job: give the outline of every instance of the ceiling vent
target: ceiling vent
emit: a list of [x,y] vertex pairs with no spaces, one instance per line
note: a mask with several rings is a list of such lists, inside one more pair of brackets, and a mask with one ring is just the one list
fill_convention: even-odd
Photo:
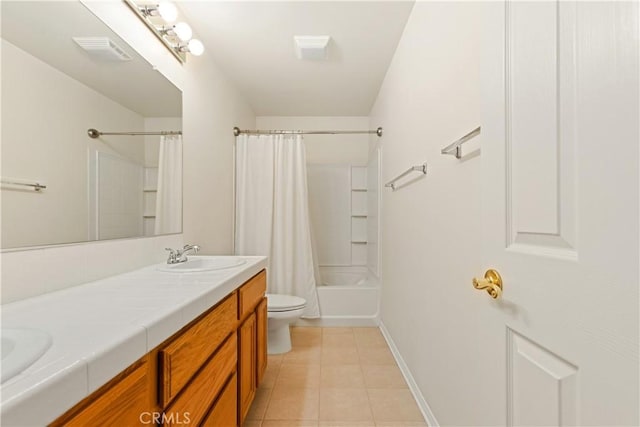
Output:
[[82,48],[89,53],[90,56],[99,60],[112,61],[129,61],[133,58],[114,42],[107,37],[73,37],[73,40]]
[[331,36],[294,36],[296,51],[296,55],[298,59],[311,60],[323,60],[327,59],[327,47]]

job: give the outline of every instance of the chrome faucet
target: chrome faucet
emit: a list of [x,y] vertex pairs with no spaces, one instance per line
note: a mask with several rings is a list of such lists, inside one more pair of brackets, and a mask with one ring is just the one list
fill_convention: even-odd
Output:
[[192,251],[195,255],[200,249],[198,245],[186,245],[181,249],[176,249],[176,250],[169,248],[165,248],[165,250],[169,251],[169,255],[167,260],[167,264],[174,264],[186,262],[188,259],[187,254]]

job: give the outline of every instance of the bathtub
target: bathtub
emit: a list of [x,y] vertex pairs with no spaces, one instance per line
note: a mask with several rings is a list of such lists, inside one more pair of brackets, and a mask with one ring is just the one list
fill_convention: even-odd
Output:
[[301,319],[297,324],[303,326],[377,326],[379,309],[379,283],[366,267],[320,267],[321,283],[317,287],[317,291],[321,317],[317,319]]

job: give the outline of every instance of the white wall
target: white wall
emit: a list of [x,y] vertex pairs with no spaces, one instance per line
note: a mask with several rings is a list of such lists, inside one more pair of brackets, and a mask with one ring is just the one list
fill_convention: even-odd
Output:
[[[349,164],[362,166],[367,164],[368,158],[368,135],[350,135],[305,135],[304,139],[307,159],[307,163],[320,163]],[[368,117],[294,117],[260,116],[256,118],[256,128],[263,130],[275,129],[294,130],[370,130],[370,122]]]
[[[480,263],[481,215],[480,156],[463,161],[440,154],[441,148],[480,125],[480,85],[479,74],[482,3],[444,2],[416,2],[371,114],[371,123],[385,127],[382,139],[372,138],[372,149],[380,142],[382,149],[381,185],[410,167],[428,160],[429,174],[394,192],[382,186],[381,261],[382,288],[381,318],[435,415],[441,425],[475,425],[461,409],[469,405],[482,405],[482,399],[491,397],[473,395],[473,391],[483,389],[473,358],[480,339],[469,338],[468,325],[460,320],[466,308],[478,303],[470,278],[482,271]],[[479,147],[471,142],[464,148],[471,153]]]
[[[218,252],[230,253],[232,245],[232,169],[233,125],[255,128],[255,117],[248,105],[225,77],[220,74],[210,55],[205,54],[198,58],[190,57],[186,66],[181,66],[129,9],[123,2],[84,2],[90,9],[161,72],[183,91],[184,166],[189,172],[184,174],[184,239],[198,243],[209,253]],[[109,241],[5,253],[0,257],[2,274],[2,302],[5,303],[120,273],[166,259],[164,248],[183,245],[183,234],[167,236]]]
[[203,254],[231,254],[233,250],[234,198],[234,142],[233,127],[255,128],[255,114],[239,93],[208,57],[203,56],[198,58],[191,57],[184,68],[188,75],[183,94],[183,128],[184,196],[183,232],[186,243],[200,245]]
[[85,241],[89,238],[89,202],[87,190],[88,164],[87,160],[88,150],[108,152],[139,164],[144,161],[144,146],[130,137],[91,139],[86,135],[86,128],[143,130],[143,117],[70,77],[3,39],[2,44],[2,177],[40,181],[48,187],[40,193],[2,187],[2,248],[12,248],[54,243],[65,243]]

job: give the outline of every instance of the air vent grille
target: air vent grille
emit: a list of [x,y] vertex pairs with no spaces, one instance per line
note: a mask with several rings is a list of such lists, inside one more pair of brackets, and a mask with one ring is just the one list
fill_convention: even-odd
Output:
[[73,40],[93,57],[100,60],[115,61],[128,61],[132,59],[130,55],[123,49],[107,37],[73,37]]

